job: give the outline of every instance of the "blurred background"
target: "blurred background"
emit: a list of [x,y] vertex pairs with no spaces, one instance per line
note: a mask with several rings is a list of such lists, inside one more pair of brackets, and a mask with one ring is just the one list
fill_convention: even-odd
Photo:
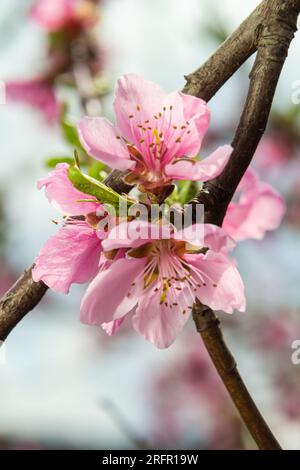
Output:
[[[42,24],[33,13],[34,1],[9,0],[0,3],[0,81],[7,83],[7,103],[0,106],[1,160],[0,184],[0,289],[2,294],[33,260],[44,242],[57,229],[51,220],[60,217],[36,188],[37,180],[46,175],[54,160],[72,156],[72,125],[82,115],[90,93],[89,81],[92,80],[101,105],[91,102],[92,111],[112,118],[112,103],[114,83],[121,74],[133,72],[157,82],[167,91],[183,88],[185,74],[192,72],[215,50],[218,45],[258,4],[258,0],[162,0],[103,0],[81,10],[76,22],[67,20],[58,25]],[[111,339],[100,329],[79,324],[79,306],[85,286],[74,286],[68,296],[48,292],[41,304],[19,324],[6,340],[6,363],[0,365],[0,449],[105,449],[109,448],[250,449],[255,447],[223,388],[190,321],[175,343],[168,350],[158,350],[135,333],[128,324]],[[292,102],[293,87],[300,78],[299,65],[300,34],[292,44],[279,84],[268,130],[259,147],[253,166],[263,180],[271,183],[285,198],[288,210],[278,231],[268,233],[263,240],[241,242],[235,253],[246,287],[248,305],[246,314],[220,314],[227,340],[238,361],[240,371],[277,438],[286,449],[300,449],[300,367],[291,363],[292,342],[300,337],[300,129],[299,125],[300,105]],[[252,58],[223,88],[210,103],[212,122],[206,143],[230,142],[243,105]],[[85,75],[81,65],[85,58],[89,64],[89,77]]]

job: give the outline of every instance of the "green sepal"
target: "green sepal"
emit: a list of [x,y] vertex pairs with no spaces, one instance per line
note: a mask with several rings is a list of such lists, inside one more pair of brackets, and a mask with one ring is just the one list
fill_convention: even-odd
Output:
[[72,146],[84,151],[84,150],[80,142],[77,129],[75,125],[68,121],[64,115],[61,120],[61,129],[64,137],[67,142]]
[[68,170],[68,176],[73,186],[81,192],[97,198],[97,200],[104,204],[112,205],[115,209],[117,214],[120,206],[124,205],[128,207],[136,202],[127,197],[119,194],[99,181],[87,175],[83,174],[80,170],[76,165],[71,165]]
[[70,165],[73,165],[74,161],[74,159],[67,156],[58,156],[56,157],[51,157],[47,159],[45,163],[48,168],[52,168],[56,167],[57,164],[62,163],[66,163]]
[[189,202],[194,198],[195,198],[199,189],[199,186],[197,182],[193,181],[178,181],[178,194],[179,202],[183,205]]

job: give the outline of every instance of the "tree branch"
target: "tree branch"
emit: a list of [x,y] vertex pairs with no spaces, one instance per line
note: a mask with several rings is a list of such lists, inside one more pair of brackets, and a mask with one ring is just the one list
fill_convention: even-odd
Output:
[[187,82],[183,90],[184,93],[199,97],[208,102],[225,83],[257,49],[254,39],[254,32],[258,29],[265,14],[266,8],[269,0],[263,0],[252,13],[220,46],[205,63],[192,73],[185,77]]
[[250,74],[250,85],[244,108],[232,144],[234,149],[230,159],[222,174],[215,179],[208,182],[204,185],[204,191],[200,191],[196,201],[205,205],[205,216],[206,222],[221,225],[228,206],[244,173],[250,164],[259,142],[265,130],[279,77],[287,55],[290,43],[297,28],[297,19],[300,8],[300,0],[287,0],[283,2],[279,0],[269,0],[268,6],[265,10],[265,18],[261,18],[260,27],[254,31],[253,39],[258,51],[255,63]]
[[34,282],[32,278],[32,271],[33,265],[22,274],[22,275],[3,297],[0,304],[0,341],[4,341],[13,328],[22,320],[22,318],[38,304],[46,292],[48,288],[43,282]]
[[[228,164],[220,176],[204,185],[204,190],[200,192],[195,202],[205,204],[205,222],[221,225],[228,206],[236,190],[239,183],[252,159],[267,123],[274,95],[280,74],[287,55],[290,43],[297,28],[297,19],[300,9],[300,0],[273,0],[268,2],[259,30],[256,30],[253,39],[257,44],[258,53],[250,77],[249,91],[244,108],[232,145],[234,149]],[[236,363],[224,341],[216,314],[209,308],[196,303],[193,310],[193,316],[197,329],[200,334],[220,376],[248,429],[260,449],[267,450],[281,448],[262,417],[238,372]]]

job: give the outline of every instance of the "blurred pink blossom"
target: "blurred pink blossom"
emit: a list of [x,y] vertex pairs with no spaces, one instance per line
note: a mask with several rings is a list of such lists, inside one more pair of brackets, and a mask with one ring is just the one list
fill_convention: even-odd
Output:
[[258,172],[268,173],[271,171],[276,170],[278,171],[285,163],[289,157],[291,152],[288,145],[284,141],[283,139],[275,136],[264,136],[258,146],[254,159],[254,163],[257,168]]
[[224,230],[236,241],[241,241],[249,238],[256,239],[262,239],[267,231],[276,229],[280,224],[284,215],[286,208],[285,202],[278,192],[270,185],[259,180],[254,171],[248,170],[245,174],[238,188],[239,197],[238,202],[232,202],[229,206],[224,219],[223,226]]
[[61,111],[60,103],[58,102],[51,84],[42,79],[28,79],[30,80],[18,81],[11,81],[6,84],[6,95],[8,100],[22,102],[28,104],[42,112],[46,121],[50,124],[55,124],[59,119]]
[[97,18],[96,7],[95,9],[96,2],[92,0],[37,0],[31,10],[31,16],[36,21],[45,29],[50,32],[54,32],[67,27],[83,27],[91,25]]
[[153,409],[154,444],[173,446],[185,441],[185,428],[189,429],[189,434],[196,441],[192,444],[211,449],[230,449],[242,447],[241,438],[241,425],[230,402],[223,384],[216,371],[202,341],[196,336],[190,334],[181,342],[181,347],[176,357],[171,364],[161,370],[150,395]]

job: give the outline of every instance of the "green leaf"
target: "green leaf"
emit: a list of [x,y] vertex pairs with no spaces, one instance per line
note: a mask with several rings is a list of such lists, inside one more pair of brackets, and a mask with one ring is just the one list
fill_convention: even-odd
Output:
[[67,163],[71,165],[73,165],[74,161],[74,159],[66,156],[60,156],[56,157],[52,157],[48,159],[47,159],[45,163],[47,167],[52,168],[54,168],[57,164],[62,163]]
[[101,181],[107,176],[106,165],[101,162],[97,160],[92,160],[89,166],[88,172],[89,176],[90,176],[99,181]]
[[130,206],[136,202],[127,197],[120,195],[116,192],[99,181],[89,176],[82,173],[79,168],[73,165],[68,170],[68,176],[74,187],[83,193],[96,197],[99,201],[105,204],[110,204],[116,209],[117,213],[121,202],[123,205]]
[[183,204],[187,203],[195,197],[198,191],[198,183],[194,181],[179,181],[178,184],[178,198],[180,203]]
[[77,129],[75,125],[71,123],[63,116],[61,120],[61,127],[63,135],[66,141],[74,147],[78,148],[83,151],[85,151],[84,150],[80,142]]
[[166,200],[169,205],[178,204],[179,202],[179,204],[183,205],[191,201],[196,196],[199,189],[199,184],[195,181],[183,181],[183,180],[177,182],[174,190],[170,196]]

